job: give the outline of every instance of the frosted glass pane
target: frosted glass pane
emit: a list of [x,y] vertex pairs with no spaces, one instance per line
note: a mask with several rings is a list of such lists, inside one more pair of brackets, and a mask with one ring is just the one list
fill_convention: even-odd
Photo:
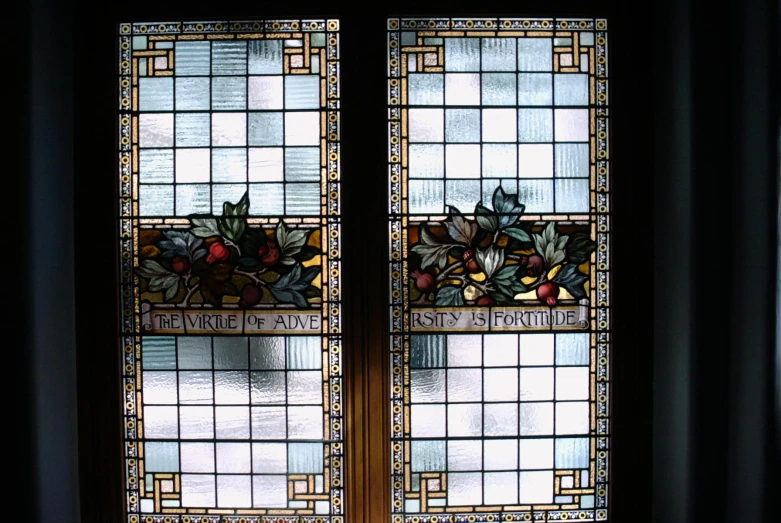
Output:
[[179,410],[180,437],[184,439],[212,439],[215,437],[214,430],[214,407],[210,406],[206,407],[196,406],[182,406]]
[[176,369],[176,346],[174,337],[165,337],[150,336],[142,338],[142,364],[144,369]]
[[208,110],[210,107],[210,78],[184,78],[176,78],[175,84],[176,94],[175,98],[176,110]]
[[173,78],[139,78],[139,109],[143,111],[160,111],[173,110]]
[[245,439],[250,437],[250,412],[248,407],[215,407],[215,422],[216,438],[221,439]]
[[517,503],[518,493],[518,478],[516,472],[502,472],[500,473],[486,473],[484,476],[484,503],[489,505],[500,504],[512,504]]
[[452,471],[470,471],[482,469],[482,440],[448,440],[447,445],[447,459],[448,469]]
[[227,508],[240,507],[251,507],[252,503],[251,476],[247,475],[217,475],[218,506]]
[[548,38],[518,38],[518,70],[523,71],[551,71],[552,67],[552,41]]
[[550,435],[553,431],[553,403],[548,402],[544,403],[520,403],[520,435]]
[[452,145],[448,144],[446,147],[446,166],[445,174],[447,178],[480,178],[480,158],[481,154],[480,145]]
[[589,122],[588,109],[555,109],[555,137],[556,141],[588,141],[589,135]]
[[446,71],[479,71],[480,67],[480,41],[476,38],[445,38],[445,67]]
[[409,117],[409,138],[410,142],[442,142],[444,139],[444,111],[441,109],[409,109],[408,113]]
[[243,77],[217,77],[212,79],[212,110],[241,110],[247,108],[247,78]]
[[320,215],[320,193],[321,189],[320,184],[310,183],[298,183],[296,184],[290,184],[286,186],[286,214],[295,215]]
[[285,369],[285,340],[283,337],[271,336],[254,336],[250,338],[250,358],[251,368],[256,369]]
[[447,406],[447,418],[448,436],[480,436],[482,432],[482,404],[451,404]]
[[212,342],[210,337],[187,337],[181,336],[177,337],[178,353],[178,364],[180,369],[208,369],[212,367]]
[[518,359],[518,335],[514,334],[494,334],[492,335],[484,335],[484,365],[488,367],[495,366],[516,366]]
[[533,503],[537,504],[546,503],[551,503],[553,499],[553,471],[523,471],[519,473],[519,503]]
[[470,402],[481,401],[482,397],[482,371],[479,369],[451,369],[447,371],[447,398],[448,402]]
[[447,335],[447,366],[459,367],[480,366],[482,359],[482,344],[480,335]]
[[553,212],[553,180],[519,180],[518,185],[518,199],[526,204],[526,213],[539,212]]
[[210,42],[185,42],[177,41],[175,44],[175,55],[176,59],[174,63],[175,72],[177,76],[194,76],[209,75],[211,66],[210,59]]
[[448,505],[456,506],[467,505],[478,505],[482,503],[482,474],[478,473],[454,473],[448,475]]
[[446,129],[446,142],[480,142],[480,110],[476,109],[449,109],[445,111]]
[[319,369],[321,366],[321,355],[320,338],[311,336],[303,336],[299,337],[289,337],[287,347],[288,368],[293,369]]
[[506,144],[486,144],[482,146],[482,173],[484,177],[491,177],[514,178],[517,173],[517,150],[516,145]]
[[248,97],[249,101],[248,105],[249,109],[283,109],[283,76],[254,76],[248,78]]
[[173,150],[141,149],[139,155],[140,165],[139,167],[140,183],[171,183],[175,180],[173,176],[174,172]]
[[318,371],[289,371],[287,376],[288,404],[322,404],[322,373]]
[[409,178],[442,178],[444,173],[444,146],[436,144],[411,144],[409,147]]
[[[176,143],[177,147],[193,147],[206,146],[210,145],[210,115],[207,113],[177,113],[175,118],[176,122]],[[158,116],[156,115],[145,115],[141,114],[140,118],[147,116]]]
[[311,147],[291,147],[285,148],[284,159],[285,180],[294,182],[299,181],[320,181],[320,152],[319,148]]
[[253,407],[251,409],[252,439],[284,439],[286,436],[286,407]]
[[285,112],[285,145],[318,145],[320,137],[320,113],[316,112]]
[[139,189],[139,215],[144,216],[168,215],[173,214],[174,194],[173,186],[159,185],[150,185],[140,184]]
[[253,476],[253,498],[255,507],[274,507],[287,508],[287,476]]
[[589,431],[589,402],[564,402],[556,404],[556,434],[564,435],[569,434],[587,434]]
[[250,148],[248,152],[248,159],[249,163],[248,170],[248,178],[250,182],[269,182],[274,181],[279,182],[283,181],[283,148],[279,147],[265,147],[261,148]]
[[587,365],[589,362],[589,334],[573,333],[556,334],[556,365]]
[[291,439],[323,439],[323,411],[322,407],[298,406],[293,407],[288,407],[288,437]]
[[220,404],[249,404],[249,377],[247,372],[220,371],[214,373],[215,403]]
[[445,75],[445,103],[448,105],[480,105],[480,77],[479,73],[449,73]]
[[554,74],[554,93],[556,105],[588,105],[588,75],[584,74]]
[[439,335],[418,335],[410,337],[411,349],[410,366],[414,368],[427,367],[443,367],[445,364],[445,336]]
[[516,105],[516,75],[511,73],[484,73],[482,76],[482,103],[485,105]]
[[206,184],[190,184],[186,185],[176,185],[176,214],[179,216],[194,214],[208,213],[210,211],[209,206],[211,195],[210,185]]
[[216,460],[218,473],[247,473],[251,472],[251,455],[249,443],[216,443]]
[[224,206],[224,202],[229,202],[233,203],[238,202],[243,195],[247,190],[246,184],[215,184],[211,186],[212,198],[212,212],[216,215],[222,214]]
[[408,103],[411,105],[442,105],[444,102],[444,79],[442,74],[417,74],[413,73],[408,75]]
[[418,472],[441,471],[446,470],[446,443],[444,440],[430,441],[413,441],[411,443],[411,462],[412,470]]
[[587,213],[589,210],[589,179],[555,179],[556,203],[556,212],[578,212]]
[[480,200],[481,196],[480,180],[448,180],[446,183],[446,202],[448,206],[453,206],[459,209],[469,210],[474,209],[475,204]]
[[215,466],[214,443],[202,442],[180,442],[181,468],[182,472],[215,472]]
[[503,403],[501,404],[486,404],[484,407],[484,436],[513,436],[518,435],[518,403]]
[[285,109],[316,109],[320,107],[320,80],[319,76],[311,75],[303,75],[299,76],[286,76],[284,93],[285,99]]
[[145,470],[148,472],[179,472],[179,445],[174,442],[149,442],[145,444]]
[[286,392],[285,373],[280,371],[267,371],[263,372],[251,372],[251,383],[252,389],[251,396],[253,404],[274,404],[285,403],[286,397]]
[[410,386],[411,394],[410,399],[412,403],[437,403],[445,401],[445,370],[439,369],[427,369],[423,370],[410,370]]
[[169,113],[163,113],[161,114],[143,114],[139,115],[139,139],[141,147],[169,147],[173,146],[173,114]]
[[245,113],[212,113],[212,145],[217,146],[243,146],[247,144],[247,125]]
[[588,468],[589,464],[589,438],[556,438],[555,450],[556,468],[563,469]]
[[283,185],[280,183],[254,183],[249,185],[249,196],[252,203],[251,213],[254,215],[276,215],[283,214],[284,201],[283,190]]
[[484,393],[484,401],[517,401],[518,397],[518,370],[514,368],[512,369],[487,369],[483,371]]
[[252,469],[254,473],[287,473],[287,443],[252,443]]
[[[548,438],[544,439],[521,439],[519,442],[519,469],[548,469],[553,468],[554,464],[553,457],[553,439]],[[557,468],[567,468],[560,465]]]
[[178,427],[177,408],[166,406],[145,406],[143,410],[144,414],[144,437],[152,439],[176,439],[178,436]]
[[556,400],[566,400],[589,399],[589,367],[569,367],[567,368],[556,368]]
[[288,445],[288,472],[293,473],[303,473],[307,474],[312,473],[323,473],[323,445],[319,443],[292,443]]
[[589,148],[588,144],[556,144],[555,148],[556,156],[556,177],[568,177],[566,178],[580,177],[587,178],[589,175]]
[[554,388],[553,385],[553,368],[520,368],[520,397],[521,401],[529,401],[553,399]]
[[481,63],[483,71],[514,71],[516,59],[516,43],[515,39],[509,38],[482,38],[482,61]]
[[522,178],[553,178],[553,146],[550,144],[520,144],[518,147],[518,176]]
[[516,109],[482,109],[482,140],[485,142],[516,142],[517,138]]
[[283,145],[283,117],[281,112],[271,112],[269,113],[249,113],[249,120],[248,141],[249,145]]
[[218,42],[212,42],[212,75],[243,75],[247,73],[247,42]]
[[215,477],[212,475],[195,475],[185,474],[181,476],[182,486],[182,507],[214,507],[216,495],[215,486]]
[[409,213],[443,213],[444,185],[443,181],[428,180],[409,180]]
[[518,142],[548,142],[552,141],[552,111],[548,109],[518,109]]
[[206,183],[210,181],[210,153],[209,149],[202,148],[198,149],[184,148],[178,148],[175,153],[176,161],[176,183]]
[[213,397],[213,392],[212,373],[208,371],[183,371],[179,373],[179,399],[181,404],[208,404],[212,403]]
[[146,371],[142,373],[143,379],[143,396],[145,404],[177,404],[177,376],[176,372],[155,371]]
[[282,74],[283,70],[283,57],[282,42],[277,40],[264,40],[258,41],[256,40],[249,43],[248,70],[249,74]]
[[539,73],[518,73],[518,105],[524,106],[529,105],[533,106],[538,105],[551,105],[553,101],[552,84],[552,79],[551,74]]
[[[520,356],[521,365],[553,365],[554,343],[554,334],[523,334],[519,336],[520,346]],[[573,336],[583,336],[587,338],[588,334],[576,334]],[[557,337],[562,335],[556,334]]]
[[247,178],[247,155],[248,153],[246,148],[218,148],[212,150],[212,181],[217,182],[245,182]]
[[503,439],[499,440],[488,440],[484,441],[484,470],[516,470],[518,461],[518,442],[514,439]]
[[446,435],[445,412],[445,405],[413,405],[410,407],[411,413],[411,422],[410,424],[412,437],[442,437]]

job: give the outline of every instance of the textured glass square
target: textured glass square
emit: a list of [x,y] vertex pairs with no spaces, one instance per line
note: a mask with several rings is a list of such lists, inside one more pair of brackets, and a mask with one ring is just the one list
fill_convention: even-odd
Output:
[[283,145],[283,114],[280,112],[265,112],[261,113],[249,113],[249,118],[248,141],[249,145]]
[[219,216],[223,211],[224,203],[227,202],[234,204],[240,199],[247,190],[247,186],[244,184],[215,184],[211,186],[212,194],[212,213]]
[[483,476],[481,473],[454,473],[448,475],[448,506],[465,506],[478,505],[482,504],[482,494],[483,486],[482,482]]
[[283,214],[284,200],[283,185],[280,183],[254,183],[249,185],[249,196],[252,203],[251,215],[278,215]]
[[285,145],[318,145],[320,137],[320,112],[297,112],[289,113],[285,112]]
[[216,502],[216,497],[215,476],[211,475],[205,475],[183,474],[181,477],[182,486],[181,484],[182,494],[181,499],[182,507],[214,507]]
[[219,371],[214,373],[214,392],[216,404],[249,404],[249,377],[247,372],[229,371]]
[[445,105],[480,105],[480,77],[479,73],[449,73],[445,75]]
[[176,164],[176,183],[206,183],[210,181],[210,166],[209,149],[203,148],[178,148],[175,154]]
[[[480,166],[481,152],[480,145],[476,144],[472,145],[454,145],[448,144],[445,149],[446,157],[445,174],[447,178],[480,178]],[[433,146],[437,148],[442,146]]]
[[556,203],[556,212],[572,212],[585,213],[589,212],[589,179],[555,179]]
[[445,71],[480,71],[480,39],[476,38],[446,38],[444,43],[445,47]]
[[210,79],[205,77],[181,77],[176,79],[175,84],[175,100],[176,110],[210,110]]
[[141,183],[172,183],[174,180],[174,169],[173,150],[147,149],[141,149],[139,152],[139,175]]
[[552,82],[551,74],[543,73],[518,73],[518,105],[524,106],[551,105],[553,101]]
[[550,503],[553,501],[553,471],[523,471],[519,473],[519,503],[531,503],[535,504]]
[[504,367],[499,369],[487,369],[483,371],[484,395],[485,402],[504,401],[518,401],[518,370],[514,368],[505,369]]
[[561,402],[556,404],[556,435],[581,434],[589,434],[589,402]]
[[251,407],[252,440],[283,439],[287,437],[286,424],[287,416],[285,407]]
[[292,443],[288,445],[288,472],[298,474],[317,474],[323,472],[323,445],[320,443]]
[[588,141],[589,137],[589,113],[588,109],[555,109],[555,137],[556,141],[571,141],[575,142],[580,141]]
[[142,356],[141,361],[144,369],[170,369],[172,370],[176,368],[176,351],[175,338],[166,336],[146,336],[142,338]]
[[554,91],[555,105],[575,106],[578,105],[588,105],[588,74],[573,74],[554,74]]
[[174,106],[173,99],[173,78],[139,78],[139,109],[142,111],[168,111],[173,110]]
[[250,438],[250,411],[248,407],[229,407],[223,406],[214,408],[216,439],[246,439]]
[[488,367],[516,366],[518,361],[518,335],[514,334],[492,334],[488,335],[484,335],[484,365]]
[[409,211],[411,214],[420,213],[442,213],[444,208],[443,204],[444,196],[444,184],[442,181],[430,180],[411,180],[408,182],[409,188]]
[[482,73],[482,101],[483,105],[516,105],[516,98],[517,94],[516,89],[516,74],[510,73]]
[[219,473],[247,473],[251,472],[251,456],[250,443],[239,443],[225,442],[216,444],[216,471]]
[[520,368],[520,397],[521,401],[553,400],[554,391],[554,376],[552,368]]
[[251,476],[247,475],[217,475],[217,499],[219,507],[230,508],[247,508],[252,506],[252,497]]
[[403,46],[413,46],[417,44],[416,32],[405,31],[401,33],[401,42]]
[[190,184],[186,185],[176,185],[176,214],[179,216],[186,216],[192,214],[202,214],[210,212],[210,186],[207,184]]
[[584,333],[560,333],[555,335],[555,347],[556,365],[587,365],[589,362],[589,335]]
[[518,436],[518,403],[486,403],[483,409],[483,432],[485,436]]
[[211,150],[212,174],[211,178],[213,182],[245,182],[247,179],[247,148],[216,148]]
[[449,404],[447,407],[447,424],[449,437],[474,436],[480,436],[482,433],[482,405],[478,403],[466,403],[462,404]]
[[285,197],[286,203],[285,210],[286,214],[293,215],[320,215],[321,193],[321,186],[317,183],[292,183],[285,186]]
[[242,146],[247,145],[247,122],[245,113],[212,113],[212,145],[217,146]]
[[482,440],[447,440],[447,461],[448,469],[452,471],[476,471],[482,469]]
[[589,468],[589,438],[557,438],[555,444],[555,452],[556,468],[561,469]]
[[[210,125],[210,113],[176,113],[176,147],[194,147],[207,146],[211,144]],[[148,115],[141,115],[141,118]]]
[[515,109],[482,109],[482,142],[516,142],[517,138],[517,118]]
[[496,440],[484,440],[484,470],[513,470],[517,469],[518,461],[518,444],[516,439],[500,439]]
[[443,471],[447,469],[446,458],[446,440],[433,440],[417,441],[413,440],[411,443],[411,466],[413,471],[418,472],[424,472]]
[[175,442],[148,442],[144,444],[145,457],[144,455],[145,470],[148,472],[166,472],[179,473],[179,445]]
[[212,368],[212,341],[211,337],[190,337],[180,336],[176,338],[178,354],[178,364],[180,369],[208,369]]
[[484,503],[488,505],[515,504],[518,498],[518,472],[495,472],[485,474],[483,479],[484,487]]
[[518,141],[527,143],[542,142],[548,142],[552,141],[553,132],[552,111],[548,109],[518,109]]
[[216,77],[212,79],[212,109],[217,111],[222,110],[242,110],[247,108],[247,77]]
[[139,189],[139,212],[140,216],[154,216],[169,215],[173,214],[174,191],[172,186],[164,185],[150,185],[140,184]]
[[484,144],[482,147],[482,173],[483,177],[515,178],[517,174],[517,146],[514,144]]
[[318,371],[289,371],[287,374],[287,400],[289,404],[302,404],[307,405],[322,404],[322,391],[323,387],[322,372]]
[[214,443],[206,442],[182,442],[180,445],[181,467],[182,472],[188,472],[213,473],[215,470],[215,464]]
[[287,364],[289,369],[321,369],[321,362],[322,352],[320,338],[313,336],[292,336],[287,339]]
[[411,436],[427,438],[434,437],[442,437],[446,436],[445,411],[445,405],[413,405],[410,407],[411,415]]
[[265,371],[261,372],[251,372],[251,385],[252,389],[251,396],[251,400],[253,404],[283,404],[286,400],[286,377],[285,372],[277,371]]
[[552,71],[552,66],[553,55],[552,48],[552,42],[550,38],[519,38],[517,50],[518,62],[518,71]]
[[441,403],[445,402],[446,394],[445,388],[446,372],[444,369],[414,369],[410,371],[410,401],[413,403]]
[[177,404],[177,373],[172,371],[145,371],[142,373],[143,393],[143,397],[144,403],[148,405],[159,404]]
[[252,443],[252,469],[253,473],[287,473],[287,443]]
[[291,182],[306,181],[319,181],[321,176],[320,167],[320,149],[315,147],[287,147],[284,153],[284,179]]
[[283,76],[253,76],[248,78],[248,105],[249,109],[283,109],[284,96]]
[[409,178],[442,178],[444,174],[444,147],[439,144],[410,144],[408,153],[409,157]]
[[515,39],[509,38],[482,38],[482,61],[481,63],[483,71],[515,71],[516,67],[516,43]]
[[556,177],[574,178],[588,178],[589,174],[589,144],[555,144],[556,159],[555,164],[555,173]]
[[147,50],[147,36],[133,36],[132,39],[132,49],[137,50]]
[[324,437],[323,430],[323,410],[321,406],[309,407],[311,406],[292,406],[288,408],[288,437],[291,439],[321,439]]
[[518,199],[526,205],[526,213],[540,213],[553,212],[553,180],[522,180],[518,181]]
[[250,363],[252,369],[285,369],[285,338],[278,336],[253,336],[249,338],[250,342]]
[[518,176],[521,178],[553,178],[553,148],[552,144],[520,144],[518,147]]
[[445,111],[446,129],[445,136],[447,142],[480,142],[480,110],[476,109],[449,109]]
[[411,105],[442,105],[444,102],[444,80],[442,74],[430,74],[432,73],[422,74],[412,73],[408,75],[408,103]]
[[592,32],[581,32],[579,33],[580,37],[580,44],[583,46],[593,46],[594,44],[594,33]]
[[189,42],[177,41],[175,44],[175,55],[174,68],[176,76],[208,76],[211,72],[210,47],[210,42],[206,41],[194,42]]
[[173,147],[173,113],[160,113],[158,114],[139,114],[139,139],[140,147]]
[[320,78],[316,75],[298,75],[296,76],[285,76],[284,94],[285,102],[285,109],[316,109],[320,107]]
[[[542,439],[521,439],[519,442],[519,469],[552,469],[554,465],[553,456],[553,451],[554,447],[553,443],[553,439],[547,438]],[[560,468],[568,468],[558,465],[556,465]]]
[[[536,334],[523,334],[519,336],[520,346],[520,363],[522,366],[545,365],[553,365],[554,347],[554,334]],[[575,336],[583,336],[587,338],[588,334],[575,334]],[[555,336],[561,336],[560,333]]]
[[258,75],[283,74],[283,53],[282,42],[278,40],[254,40],[249,43],[248,58],[248,73],[252,75]]
[[214,350],[214,369],[248,369],[248,337],[215,337],[213,342]]
[[255,507],[287,508],[287,477],[283,475],[256,475],[252,477],[253,485],[253,502]]
[[411,368],[441,367],[445,366],[445,336],[441,335],[412,335],[410,338],[411,349],[410,364]]
[[224,42],[216,41],[212,43],[212,75],[243,75],[247,74],[247,42],[237,41]]
[[447,372],[447,402],[476,402],[482,400],[482,373],[480,369],[449,369]]
[[501,186],[504,189],[505,193],[515,193],[517,183],[515,180],[507,179],[495,179],[482,179],[482,195],[481,197],[483,202],[491,202],[496,189]]
[[213,401],[213,386],[212,373],[209,371],[181,371],[179,374],[179,402],[184,405],[205,404],[211,404]]
[[459,209],[469,210],[474,209],[474,204],[480,200],[481,189],[479,180],[448,180],[446,183],[446,196],[445,200],[447,205],[455,207]]
[[409,109],[409,138],[410,142],[440,142],[444,141],[444,111],[441,109]]
[[279,147],[265,147],[263,148],[250,148],[248,152],[248,178],[250,182],[254,182],[283,181],[283,148]]
[[553,432],[553,402],[545,402],[543,403],[521,403],[519,408],[520,410],[520,436],[535,435],[551,435]]
[[144,436],[149,439],[174,439],[178,438],[178,424],[177,407],[169,406],[144,406],[143,410],[144,416]]

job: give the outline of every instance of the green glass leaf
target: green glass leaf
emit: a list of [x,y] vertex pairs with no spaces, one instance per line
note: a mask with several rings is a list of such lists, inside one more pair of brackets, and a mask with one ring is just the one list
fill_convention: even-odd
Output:
[[444,306],[453,305],[457,306],[464,305],[464,299],[460,287],[450,286],[446,286],[439,289],[436,296],[435,305],[440,306]]

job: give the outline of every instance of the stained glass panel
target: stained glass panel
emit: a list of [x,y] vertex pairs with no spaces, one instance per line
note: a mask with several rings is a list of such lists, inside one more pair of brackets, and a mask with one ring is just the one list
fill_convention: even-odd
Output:
[[126,488],[128,521],[221,521],[274,522],[342,521],[342,444],[339,156],[339,23],[335,20],[282,20],[149,23],[119,24],[119,147],[122,326]]
[[388,79],[391,374],[393,523],[450,521],[607,520],[609,290],[609,175],[606,20],[596,19],[432,19],[389,19],[388,24]]

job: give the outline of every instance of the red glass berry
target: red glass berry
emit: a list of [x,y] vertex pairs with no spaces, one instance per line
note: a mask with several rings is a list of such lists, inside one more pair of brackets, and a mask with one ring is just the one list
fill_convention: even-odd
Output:
[[558,285],[552,282],[546,282],[539,286],[536,291],[537,296],[541,301],[545,302],[548,306],[552,307],[556,306],[558,297],[560,292],[560,289]]
[[280,256],[280,251],[276,242],[270,241],[260,247],[258,251],[258,256],[262,265],[268,267],[275,265],[278,261]]
[[172,259],[171,264],[172,271],[177,274],[184,274],[189,270],[190,264],[187,258],[177,256]]
[[225,245],[222,242],[218,241],[211,244],[209,248],[209,254],[205,260],[209,263],[214,263],[218,261],[222,261],[226,260],[229,256],[229,251]]

